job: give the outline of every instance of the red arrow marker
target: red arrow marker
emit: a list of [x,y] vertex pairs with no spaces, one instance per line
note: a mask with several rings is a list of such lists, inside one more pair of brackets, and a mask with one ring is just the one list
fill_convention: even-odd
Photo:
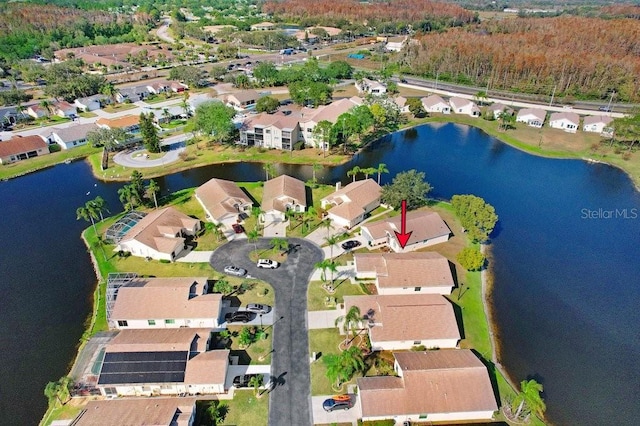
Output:
[[399,244],[404,249],[413,231],[406,233],[406,200],[401,200],[401,232],[394,231]]

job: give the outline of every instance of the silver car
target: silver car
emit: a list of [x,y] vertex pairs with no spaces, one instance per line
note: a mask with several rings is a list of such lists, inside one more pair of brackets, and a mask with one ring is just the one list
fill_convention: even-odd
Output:
[[224,268],[224,272],[229,275],[238,276],[240,277],[245,275],[247,272],[246,270],[232,265],[229,265]]
[[271,310],[271,306],[263,304],[258,304],[252,303],[246,305],[246,311],[252,312],[260,314],[266,314],[270,312]]

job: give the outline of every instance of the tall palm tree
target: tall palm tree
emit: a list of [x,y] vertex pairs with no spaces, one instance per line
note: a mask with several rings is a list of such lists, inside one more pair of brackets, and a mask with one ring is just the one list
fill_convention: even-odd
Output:
[[97,196],[96,198],[88,202],[93,207],[95,212],[99,215],[100,219],[100,221],[104,221],[103,212],[105,212],[109,213],[106,202],[101,196]]
[[51,101],[44,99],[39,104],[39,106],[45,109],[47,113],[47,117],[51,115],[51,111],[52,105]]
[[303,226],[303,232],[305,227],[306,229],[308,232],[308,228],[307,223],[317,216],[317,210],[312,206],[311,206],[304,212],[302,216]]
[[108,82],[110,83],[105,83],[100,89],[100,93],[104,95],[109,97],[111,103],[115,103],[115,98],[118,92],[118,91],[113,84],[113,83]]
[[214,426],[223,423],[226,416],[228,412],[228,407],[226,403],[216,400],[212,400],[208,405],[206,412],[212,422]]
[[272,163],[265,163],[263,166],[264,171],[265,169],[266,180],[277,177],[277,170],[274,164]]
[[285,217],[288,221],[287,231],[288,229],[289,231],[292,222],[295,217],[296,217],[297,213],[297,212],[291,209],[287,209],[285,212]]
[[163,112],[162,115],[164,119],[167,124],[171,121],[171,114],[168,109],[169,108],[163,108]]
[[147,187],[146,190],[147,193],[152,195],[154,203],[156,209],[158,208],[157,195],[157,194],[160,190],[160,188],[158,184],[155,180],[151,179],[150,179]]
[[257,230],[259,229],[259,219],[261,214],[263,213],[260,207],[252,207],[251,212],[251,218],[252,216],[255,220],[255,224],[254,229]]
[[331,219],[327,218],[327,219],[322,220],[319,225],[321,227],[325,228],[327,231],[327,238],[329,235],[329,233],[332,228],[332,224]]
[[313,163],[312,168],[312,180],[315,185],[317,182],[316,172],[322,170],[323,166],[321,164],[317,163]]
[[76,212],[77,220],[83,219],[86,221],[90,221],[96,235],[98,234],[94,218],[96,215],[95,209],[90,206],[88,202],[84,206],[77,208]]
[[284,250],[288,249],[289,245],[289,244],[286,239],[277,237],[271,239],[270,243],[274,250],[278,251],[279,250]]
[[313,266],[316,268],[322,270],[321,276],[321,280],[326,283],[326,273],[327,269],[329,269],[331,263],[332,263],[331,259],[325,259],[317,263]]
[[546,406],[540,394],[543,390],[543,385],[532,379],[530,380],[525,380],[521,382],[521,391],[514,399],[512,403],[512,410],[514,409],[517,411],[513,414],[517,420],[523,412],[528,408],[534,415],[542,416],[546,410]]
[[339,327],[341,323],[343,323],[345,334],[345,340],[344,344],[347,345],[349,342],[349,335],[350,331],[353,335],[353,338],[355,338],[360,327],[361,322],[362,318],[360,310],[357,306],[351,306],[345,315],[336,318],[335,323],[336,327]]
[[362,171],[360,167],[358,166],[354,166],[351,170],[347,171],[347,176],[349,177],[353,177],[353,182],[355,182],[357,174],[361,172]]
[[123,206],[125,210],[133,210],[134,206],[135,194],[130,185],[126,185],[117,190],[119,197],[119,199]]
[[259,238],[259,232],[255,229],[248,232],[247,233],[247,238],[249,243],[254,243],[254,247],[256,252],[257,252],[257,242]]
[[336,235],[329,235],[324,239],[329,246],[330,248],[330,256],[332,260],[333,258],[333,248],[337,243],[339,241],[339,237]]
[[249,381],[248,384],[254,388],[254,394],[258,394],[258,389],[263,383],[264,378],[262,374],[258,374],[252,376]]
[[366,168],[359,170],[365,175],[365,179],[368,179],[370,175],[372,175],[377,172],[377,169],[372,167],[368,167],[370,168]]
[[386,165],[387,164],[381,163],[377,165],[377,182],[379,186],[380,184],[381,178],[381,174],[384,173],[389,173],[389,171]]
[[357,347],[352,347],[336,355],[333,354],[322,357],[324,363],[327,369],[326,374],[328,379],[339,387],[343,383],[349,381],[357,371],[364,371],[365,367],[362,351]]

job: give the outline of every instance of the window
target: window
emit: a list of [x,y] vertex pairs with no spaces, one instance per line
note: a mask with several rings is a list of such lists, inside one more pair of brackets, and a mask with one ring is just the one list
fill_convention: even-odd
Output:
[[415,286],[414,291],[418,292],[421,291],[421,287],[416,287]]
[[121,327],[126,327],[128,326],[128,322],[125,320],[119,320],[118,322],[118,326]]
[[175,324],[175,319],[165,319],[165,324]]
[[155,326],[156,324],[155,320],[148,320],[148,325],[151,326]]
[[104,388],[104,391],[107,396],[113,395],[117,395],[116,388],[112,387],[107,387],[109,388]]
[[266,134],[270,134],[271,132],[271,130],[270,129],[266,129],[265,132]]
[[416,345],[416,346],[421,344],[421,341],[414,341],[413,344]]

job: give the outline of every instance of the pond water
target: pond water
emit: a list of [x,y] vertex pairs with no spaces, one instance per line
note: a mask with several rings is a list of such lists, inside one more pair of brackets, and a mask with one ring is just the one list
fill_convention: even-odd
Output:
[[[566,425],[635,424],[640,415],[636,394],[640,377],[634,357],[640,352],[639,276],[640,196],[625,173],[609,166],[574,160],[554,160],[535,157],[509,147],[473,128],[451,124],[435,124],[399,132],[384,138],[343,166],[325,169],[317,174],[325,184],[345,180],[346,172],[355,165],[373,167],[385,162],[391,173],[382,175],[382,183],[389,182],[396,173],[413,168],[425,172],[437,198],[450,198],[453,194],[474,193],[494,205],[500,217],[492,242],[494,285],[493,299],[501,344],[501,361],[516,382],[532,377],[544,384],[549,422]],[[116,190],[122,185],[96,181],[84,161],[59,166],[0,184],[0,196],[5,202],[1,215],[4,231],[0,236],[3,257],[0,263],[0,320],[4,327],[0,337],[0,412],[24,425],[36,424],[47,405],[42,392],[46,383],[65,374],[75,354],[75,346],[83,330],[83,321],[91,310],[90,300],[95,280],[89,257],[79,235],[88,223],[76,220],[75,209],[99,194],[106,199],[114,214],[121,209]],[[243,181],[264,180],[262,165],[236,163],[194,169],[157,179],[164,193],[194,186],[214,177]],[[306,180],[312,177],[311,166],[278,165],[278,171]]]

